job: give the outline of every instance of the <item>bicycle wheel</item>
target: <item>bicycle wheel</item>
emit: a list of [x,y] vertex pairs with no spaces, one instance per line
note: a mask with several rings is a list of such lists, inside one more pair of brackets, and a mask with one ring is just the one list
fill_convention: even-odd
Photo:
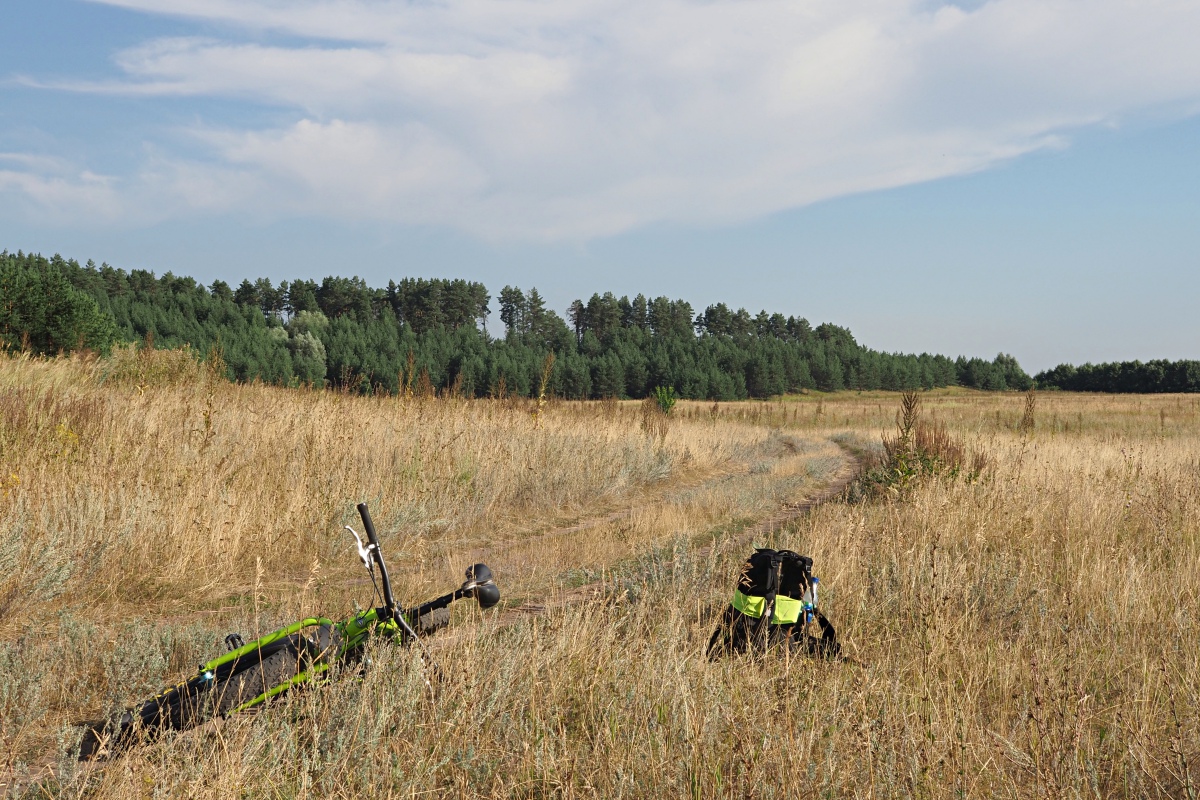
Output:
[[239,663],[228,676],[216,682],[212,689],[213,707],[216,714],[225,716],[241,705],[278,686],[289,681],[307,668],[307,647],[303,646],[304,640],[291,636],[282,647],[269,654],[264,653],[261,659],[251,658],[252,654],[238,660],[247,662],[243,666]]
[[444,607],[442,608],[434,609],[423,615],[419,618],[416,630],[419,635],[425,635],[434,633],[448,625],[450,621],[450,607]]
[[206,692],[203,686],[189,682],[174,687],[112,718],[85,723],[80,743],[79,760],[89,760],[102,754],[115,755],[142,737],[152,738],[165,729],[184,730],[195,726],[206,718],[204,697]]

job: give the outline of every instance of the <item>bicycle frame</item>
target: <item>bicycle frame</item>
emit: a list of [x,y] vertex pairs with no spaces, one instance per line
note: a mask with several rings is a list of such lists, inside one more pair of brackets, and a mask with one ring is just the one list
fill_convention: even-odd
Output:
[[462,588],[427,603],[411,611],[398,610],[375,528],[366,503],[358,503],[357,508],[370,544],[370,555],[379,570],[384,605],[364,611],[340,623],[324,618],[308,618],[245,645],[201,666],[200,679],[207,675],[212,682],[223,665],[236,663],[239,659],[256,653],[262,658],[262,652],[276,642],[282,642],[308,628],[332,627],[339,634],[340,644],[335,653],[321,653],[311,666],[286,682],[273,687],[227,712],[233,714],[256,706],[296,685],[315,679],[352,652],[362,647],[373,632],[392,638],[402,634],[421,644],[413,625],[428,611],[445,606],[465,595]]

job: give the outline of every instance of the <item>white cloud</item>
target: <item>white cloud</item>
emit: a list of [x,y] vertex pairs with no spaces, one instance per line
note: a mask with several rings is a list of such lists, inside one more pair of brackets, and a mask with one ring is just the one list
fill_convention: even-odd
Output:
[[30,204],[36,205],[41,218],[64,222],[84,222],[108,224],[118,220],[122,213],[121,200],[111,177],[99,175],[57,158],[21,153],[0,153],[0,196],[7,192],[25,201],[9,213],[26,213],[30,211]]
[[[77,91],[239,98],[294,114],[292,123],[272,129],[196,127],[206,158],[163,152],[119,187],[127,209],[183,214],[195,209],[326,215],[450,226],[491,237],[587,239],[655,222],[728,223],[832,197],[970,172],[1063,140],[1073,129],[1169,106],[1193,108],[1200,97],[1200,4],[1178,0],[1006,0],[936,7],[927,0],[678,0],[646,1],[448,0],[439,3],[327,0],[96,0],[128,9],[200,19],[233,31],[228,38],[154,40],[116,55],[125,81],[59,85]],[[54,187],[0,173],[10,186],[53,199]]]
[[416,223],[443,223],[459,203],[470,202],[479,192],[485,180],[478,170],[457,151],[444,145],[435,134],[417,123],[384,129],[372,125],[335,121],[325,124],[304,120],[284,131],[242,134],[215,132],[206,136],[230,166],[251,171],[258,178],[257,194],[271,196],[274,206],[288,212],[354,216],[360,218],[397,218]]

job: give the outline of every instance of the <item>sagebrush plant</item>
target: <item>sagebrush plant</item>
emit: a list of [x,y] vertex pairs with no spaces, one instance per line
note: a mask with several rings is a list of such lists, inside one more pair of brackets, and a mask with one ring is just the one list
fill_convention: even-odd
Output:
[[[0,654],[17,711],[3,716],[5,766],[24,761],[28,797],[136,798],[335,797],[1186,797],[1196,789],[1200,750],[1200,474],[1200,398],[1040,395],[1037,439],[1021,435],[1011,395],[953,391],[921,395],[925,413],[965,449],[989,454],[987,480],[911,480],[903,502],[828,503],[776,529],[748,527],[820,487],[809,471],[842,451],[829,441],[862,442],[893,420],[896,394],[854,393],[807,398],[748,404],[679,403],[666,442],[646,440],[637,403],[551,404],[536,429],[525,406],[456,400],[420,403],[232,385],[217,388],[212,443],[201,453],[201,388],[98,389],[85,362],[0,361],[1,471],[23,477],[0,507],[6,532],[20,522],[18,600],[0,624]],[[430,698],[413,650],[380,648],[365,681],[344,672],[320,690],[294,694],[258,713],[159,739],[90,769],[44,772],[69,745],[67,722],[190,670],[231,630],[268,629],[307,610],[313,597],[344,606],[362,594],[361,573],[332,535],[358,498],[372,501],[400,592],[422,599],[439,592],[476,556],[492,564],[506,593],[505,607],[484,614],[463,608],[446,634],[429,640],[448,677]],[[792,548],[814,558],[823,604],[852,659],[846,663],[749,656],[708,661],[704,647],[751,544]],[[52,563],[71,565],[53,605],[35,596],[36,558],[52,544]],[[80,435],[73,462],[55,455],[60,421]],[[578,602],[553,600],[583,583]],[[265,572],[255,590],[256,558]]]

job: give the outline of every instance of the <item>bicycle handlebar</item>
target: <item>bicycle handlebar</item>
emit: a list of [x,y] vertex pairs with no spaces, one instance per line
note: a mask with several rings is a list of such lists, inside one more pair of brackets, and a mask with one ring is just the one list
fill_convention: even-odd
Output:
[[413,620],[418,620],[432,611],[446,607],[463,596],[462,589],[444,595],[424,603],[412,609],[405,610],[405,614],[411,616]]
[[[358,503],[357,507],[372,548],[373,557],[379,568],[387,616],[398,624],[403,631],[415,641],[420,648],[426,664],[434,670],[436,674],[440,674],[440,669],[421,641],[415,629],[405,618],[404,613],[398,613],[385,563],[382,556],[377,535],[366,503]],[[433,688],[427,676],[424,681],[431,692]]]
[[386,566],[384,562],[375,528],[366,503],[359,503],[357,507],[369,541],[372,546],[372,555],[379,568],[385,605],[389,614],[394,616],[396,608],[391,585]]

